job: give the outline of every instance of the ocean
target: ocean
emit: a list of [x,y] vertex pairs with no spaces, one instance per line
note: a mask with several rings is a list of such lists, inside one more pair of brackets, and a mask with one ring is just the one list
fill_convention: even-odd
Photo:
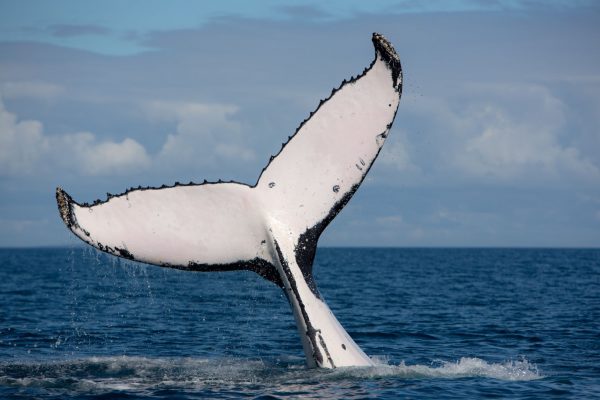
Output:
[[0,398],[79,399],[226,398],[431,398],[600,398],[600,249],[496,249],[318,248],[315,264],[315,279],[325,300],[352,337],[377,363],[376,367],[327,370],[306,370],[301,344],[289,305],[280,288],[249,272],[195,273],[166,269],[120,260],[88,248],[0,249]]

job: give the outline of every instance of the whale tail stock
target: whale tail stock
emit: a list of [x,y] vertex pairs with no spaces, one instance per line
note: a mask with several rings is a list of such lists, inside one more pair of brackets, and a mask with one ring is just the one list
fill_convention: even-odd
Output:
[[345,331],[320,296],[312,275],[312,267],[318,240],[322,232],[347,203],[361,184],[387,138],[398,107],[402,88],[402,72],[399,58],[392,46],[383,36],[375,33],[372,38],[375,49],[375,59],[361,75],[344,82],[303,121],[295,133],[263,170],[254,186],[231,182],[177,184],[171,187],[131,189],[122,194],[89,204],[78,204],[63,189],[57,188],[56,195],[60,215],[70,230],[85,242],[103,251],[124,258],[167,267],[193,271],[251,270],[282,287],[293,309],[309,367],[330,367],[372,365],[371,361]]

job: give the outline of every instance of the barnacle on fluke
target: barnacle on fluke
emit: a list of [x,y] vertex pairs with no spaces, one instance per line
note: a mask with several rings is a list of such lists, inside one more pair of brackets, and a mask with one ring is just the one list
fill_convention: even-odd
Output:
[[103,251],[124,258],[166,267],[198,272],[245,270],[253,271],[282,288],[293,309],[309,367],[369,366],[373,363],[341,326],[321,297],[313,276],[313,266],[318,240],[323,231],[348,202],[364,180],[387,138],[398,108],[402,87],[402,72],[399,58],[391,44],[381,35],[374,33],[372,39],[375,50],[375,59],[360,75],[344,81],[304,120],[262,170],[255,185],[224,181],[182,184],[178,182],[171,186],[131,188],[119,195],[107,194],[106,201],[97,200],[91,205],[78,203],[58,187],[56,197],[61,218],[73,233],[87,243]]
[[68,227],[71,227],[74,223],[72,212],[72,205],[73,201],[71,197],[64,191],[58,186],[56,190],[56,195],[57,203],[60,215],[63,220]]

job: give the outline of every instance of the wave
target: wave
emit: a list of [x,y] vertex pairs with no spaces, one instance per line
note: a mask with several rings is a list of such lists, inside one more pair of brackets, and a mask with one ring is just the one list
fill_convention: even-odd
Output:
[[423,365],[391,365],[383,358],[376,359],[375,367],[341,368],[334,370],[309,370],[305,368],[302,359],[296,358],[270,361],[233,358],[221,359],[186,358],[154,358],[121,356],[117,357],[97,357],[60,361],[32,362],[0,362],[0,386],[39,388],[63,391],[87,392],[163,390],[171,388],[201,390],[213,388],[238,390],[247,386],[277,388],[308,386],[317,381],[339,384],[341,380],[351,382],[381,378],[420,379],[487,378],[508,381],[525,381],[543,378],[536,366],[525,359],[500,363],[489,363],[481,359],[464,357],[455,362],[438,361],[431,366]]
[[507,381],[527,381],[545,378],[539,372],[537,366],[525,359],[508,361],[501,363],[489,363],[479,358],[465,357],[453,362],[438,360],[430,366],[424,365],[407,365],[403,362],[398,365],[390,365],[385,358],[375,359],[376,365],[370,368],[353,368],[350,374],[366,377],[373,377],[394,376],[412,379],[439,378],[451,379],[464,378],[488,378]]

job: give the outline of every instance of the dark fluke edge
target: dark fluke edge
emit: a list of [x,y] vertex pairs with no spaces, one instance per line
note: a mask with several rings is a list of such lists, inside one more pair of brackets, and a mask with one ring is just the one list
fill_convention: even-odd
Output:
[[[387,64],[392,72],[392,77],[395,87],[399,87],[400,92],[401,91],[402,85],[402,70],[401,66],[400,59],[393,46],[383,35],[377,33],[373,33],[372,40],[374,44],[375,48],[379,53]],[[400,77],[400,85],[398,85],[398,80]]]
[[[301,335],[308,365],[329,368],[340,366],[358,366],[373,365],[370,360],[346,333],[321,298],[312,273],[317,244],[322,232],[349,201],[365,178],[378,155],[395,119],[402,90],[402,72],[400,60],[393,46],[384,36],[374,32],[372,39],[375,50],[375,60],[359,75],[343,81],[339,87],[333,89],[329,97],[320,101],[315,111],[311,112],[282,146],[278,153],[270,158],[253,186],[233,181],[176,183],[171,186],[130,188],[118,195],[107,194],[106,200],[95,200],[92,205],[87,203],[79,204],[59,187],[55,192],[60,215],[66,225],[83,241],[105,252],[130,260],[148,262],[164,267],[203,272],[218,271],[249,270],[276,284],[284,290],[293,309]],[[127,243],[114,240],[114,231],[104,232],[104,240],[94,233],[94,221],[77,210],[94,208],[98,206],[115,208],[113,201],[134,192],[149,192],[175,189],[181,187],[201,187],[214,186],[213,191],[221,187],[240,185],[248,189],[261,190],[266,186],[271,194],[279,188],[278,182],[261,183],[261,179],[276,159],[285,160],[284,149],[302,133],[302,129],[314,116],[321,115],[331,117],[331,113],[321,111],[324,105],[334,100],[336,95],[349,85],[353,85],[370,72],[379,60],[380,67],[365,84],[378,88],[375,93],[387,84],[390,89],[377,97],[388,100],[382,107],[396,106],[380,115],[390,115],[389,119],[367,124],[381,127],[374,131],[371,127],[363,132],[371,132],[378,147],[367,151],[368,156],[357,156],[353,175],[347,173],[337,176],[335,180],[347,177],[349,185],[331,184],[326,191],[339,195],[334,203],[328,204],[324,214],[318,214],[320,219],[313,219],[310,225],[306,224],[303,232],[294,237],[278,228],[276,232],[269,227],[268,217],[264,222],[269,232],[259,245],[270,249],[270,255],[237,260],[225,260],[221,263],[199,261],[196,256],[185,263],[170,262],[161,250],[160,260],[144,258],[148,248],[128,249]],[[361,95],[350,86],[339,99]],[[140,193],[137,200],[148,204],[149,194]],[[360,100],[372,104],[380,104],[362,95]],[[355,128],[355,132],[349,132],[350,138],[362,138]],[[297,144],[288,155],[298,151]],[[268,176],[272,176],[277,167],[273,167]],[[380,71],[389,70],[387,78]],[[281,241],[289,241],[292,246],[287,246]],[[345,104],[343,100],[338,100],[338,104]],[[380,83],[372,84],[374,78]]]
[[61,188],[57,186],[56,191],[56,198],[59,211],[61,217],[65,224],[70,228],[74,226],[75,222],[74,217],[72,211],[72,204],[75,203],[69,195]]

